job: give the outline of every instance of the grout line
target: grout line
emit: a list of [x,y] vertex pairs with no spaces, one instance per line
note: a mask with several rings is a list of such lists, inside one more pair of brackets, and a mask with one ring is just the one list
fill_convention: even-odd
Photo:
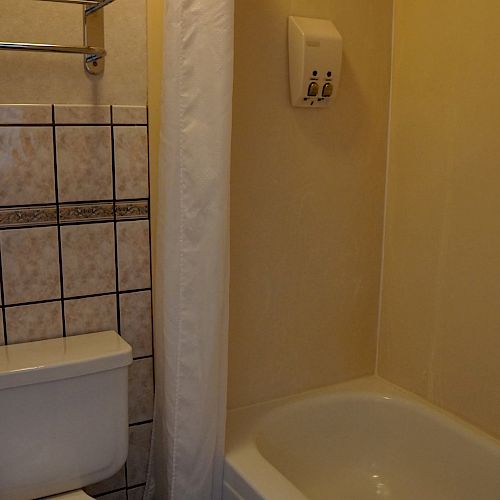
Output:
[[62,221],[61,220],[60,225],[65,227],[68,226],[78,226],[85,225],[100,224],[104,224],[113,222],[113,219],[110,215],[109,217],[96,220],[91,220],[69,221]]
[[121,203],[128,202],[132,203],[137,202],[141,202],[149,201],[149,197],[145,198],[117,198],[117,203]]
[[107,495],[117,493],[122,492],[126,490],[126,485],[125,487],[121,487],[117,489],[112,490],[97,494],[93,497],[97,499]]
[[383,300],[385,262],[386,252],[387,215],[388,211],[388,195],[389,179],[390,157],[391,136],[392,114],[393,92],[394,67],[395,47],[395,28],[396,6],[396,0],[393,0],[392,25],[391,67],[388,119],[386,159],[385,180],[384,205],[383,221],[381,259],[379,283],[379,298],[376,336],[375,375],[379,375],[381,325]]
[[35,301],[19,303],[5,304],[4,303],[4,307],[5,309],[18,307],[29,306],[33,305],[46,304],[59,302],[63,299],[61,297],[36,301]]
[[[60,221],[60,225],[63,227],[70,226],[75,226],[86,225],[99,224],[114,223],[113,219],[110,215],[110,217],[97,220],[65,221]],[[0,226],[0,231],[14,230],[33,229],[40,228],[55,227],[58,225],[57,222],[49,222],[51,223],[46,223],[26,225],[18,225]],[[148,216],[140,216],[138,217],[117,218],[117,222],[136,222],[141,221],[148,220]]]
[[3,227],[0,227],[0,232],[3,231],[12,230],[33,229],[39,228],[56,227],[57,225],[56,221],[52,223],[47,223],[36,225],[15,225]]
[[[117,292],[113,291],[111,292],[107,292],[87,295],[77,296],[71,296],[64,298],[67,300],[72,300],[90,298],[98,297],[103,296],[107,296],[117,294],[115,293]],[[151,291],[151,288],[144,288],[142,289],[136,289],[119,292],[121,294],[137,293],[142,292],[146,292]]]
[[1,302],[2,306],[1,309],[3,328],[3,336],[4,344],[7,345],[8,343],[7,335],[6,312],[4,305],[5,305],[5,298],[3,278],[3,267],[2,260],[1,245],[0,248],[0,292]]
[[121,313],[120,304],[119,275],[118,252],[118,243],[117,220],[117,212],[116,208],[117,204],[116,193],[116,166],[115,143],[113,116],[113,107],[110,105],[111,129],[111,142],[112,164],[112,179],[113,201],[113,216],[114,238],[115,268],[115,283],[116,303],[117,325],[118,334],[121,335]]
[[134,485],[128,488],[131,489],[137,488],[141,487],[145,487],[146,486],[146,482],[141,482],[143,483],[139,483]]
[[148,420],[132,423],[129,424],[129,427],[134,427],[142,425],[145,425],[153,423],[153,419],[148,419]]
[[149,354],[151,355],[147,355],[135,357],[134,356],[133,361],[138,361],[146,359],[150,359],[153,358],[153,354]]
[[56,208],[56,204],[54,203],[39,203],[35,204],[31,204],[11,205],[2,205],[0,206],[0,210],[3,209],[12,209],[33,208]]
[[[116,295],[115,290],[110,292],[106,292],[84,295],[70,296],[60,297],[35,301],[22,302],[16,303],[7,304],[3,303],[3,307],[10,308],[26,306],[42,304],[51,303],[57,302],[61,300],[67,301],[101,297]],[[136,293],[148,292],[152,291],[151,287],[148,288],[119,291],[120,295]]]
[[58,243],[58,255],[60,278],[60,290],[61,316],[63,333],[63,337],[66,337],[65,305],[64,300],[64,281],[63,272],[62,249],[61,226],[60,221],[59,198],[58,166],[57,145],[55,119],[55,106],[52,104],[52,132],[53,150],[54,172],[54,186],[55,190],[56,212]]
[[[128,490],[129,486],[128,473],[128,456],[127,459],[124,465],[125,481],[126,486],[127,490],[127,499],[128,497]],[[130,440],[130,437],[129,438]]]
[[113,202],[113,200],[111,199],[96,199],[92,200],[79,200],[59,202],[60,207],[64,207],[68,205],[84,205],[105,204],[109,204]]
[[127,294],[143,292],[152,291],[152,288],[150,287],[146,287],[148,288],[135,289],[127,290],[123,290],[119,291],[120,295]]
[[147,127],[147,145],[148,175],[148,211],[149,233],[149,244],[150,266],[149,270],[150,272],[150,284],[151,288],[150,305],[151,329],[151,340],[153,363],[153,390],[155,395],[156,387],[156,383],[154,365],[155,346],[154,343],[154,311],[153,290],[153,279],[154,275],[153,270],[153,254],[152,250],[153,246],[151,203],[151,174],[150,151],[150,144],[149,140],[150,138],[149,115],[149,106],[146,107]]
[[[52,123],[1,123],[0,128],[11,127],[26,127],[39,128],[46,127],[48,128],[53,126],[60,127],[109,127],[113,123],[58,123],[54,122]],[[117,123],[113,125],[116,127],[145,127],[148,125],[144,123]]]
[[[81,205],[106,204],[113,203],[113,199],[96,199],[94,200],[85,200],[63,201],[59,201],[60,207],[64,207],[68,205]],[[56,208],[56,203],[38,203],[34,204],[5,205],[0,205],[0,210],[20,209],[31,208]],[[145,202],[150,201],[148,197],[144,198],[126,198],[116,199],[117,203],[124,203]]]

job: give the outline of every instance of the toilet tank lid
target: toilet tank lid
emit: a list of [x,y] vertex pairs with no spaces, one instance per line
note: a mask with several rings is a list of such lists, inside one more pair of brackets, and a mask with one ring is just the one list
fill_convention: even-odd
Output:
[[20,386],[29,385],[76,377],[123,367],[132,364],[132,350],[129,344],[124,341],[115,331],[107,331],[82,335],[4,346],[0,347],[0,390]]

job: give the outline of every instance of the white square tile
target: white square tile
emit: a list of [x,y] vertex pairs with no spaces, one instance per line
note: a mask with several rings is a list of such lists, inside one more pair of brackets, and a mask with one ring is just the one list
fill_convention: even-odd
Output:
[[51,203],[55,203],[54,157],[52,127],[0,127],[0,206]]
[[93,297],[65,301],[65,315],[66,331],[67,335],[77,335],[95,332],[112,330],[117,331],[117,308],[115,295],[107,295],[103,296]]
[[127,477],[129,486],[140,485],[146,481],[147,471],[149,456],[152,428],[152,424],[149,423],[130,427],[129,434],[130,438],[129,445],[129,453],[127,463]]
[[57,147],[59,196],[61,202],[105,200],[110,200],[113,196],[111,127],[96,127],[92,126],[87,127],[69,126],[56,128]]
[[2,254],[4,293],[6,305],[55,299],[60,298],[61,294],[60,285],[59,253],[57,227],[45,227],[44,228],[14,229],[0,232],[0,242]]
[[134,357],[148,356],[152,354],[152,318],[151,295],[150,291],[139,292],[120,294],[120,299],[121,335],[132,347]]
[[132,423],[144,422],[153,418],[154,391],[153,360],[151,357],[145,359],[135,360],[129,370],[129,422]]
[[50,302],[23,306],[9,307],[6,310],[7,336],[8,344],[22,343],[61,337],[63,336],[61,302]]
[[113,105],[113,124],[125,124],[140,125],[138,124],[147,125],[147,108],[144,106],[133,106]]
[[116,288],[114,230],[112,222],[102,224],[89,224],[70,226],[62,226],[61,231],[62,256],[64,291],[65,298],[114,292]]
[[117,199],[125,199],[148,198],[149,194],[148,163],[148,139],[146,127],[140,126],[134,127],[124,126],[124,127],[114,127],[115,166],[116,186],[116,193]]
[[137,221],[123,222],[117,223],[118,254],[119,286],[121,291],[142,289],[149,288],[151,284],[150,257],[149,226],[149,220]]
[[25,124],[52,124],[52,105],[26,104],[0,104],[0,124],[4,125]]
[[55,123],[58,124],[110,124],[111,120],[111,115],[110,106],[104,105],[55,105]]

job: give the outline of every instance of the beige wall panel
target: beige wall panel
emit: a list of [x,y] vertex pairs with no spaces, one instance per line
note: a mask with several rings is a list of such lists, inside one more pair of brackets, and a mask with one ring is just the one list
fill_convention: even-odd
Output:
[[[353,0],[236,0],[235,70],[231,221],[231,256],[229,405],[233,407],[285,395],[369,373],[374,371],[384,197],[391,47],[392,1]],[[342,82],[337,101],[327,111],[292,108],[289,102],[288,77],[287,20],[288,15],[331,18],[344,38],[345,48]]]
[[500,436],[500,143],[500,102],[499,95],[500,67],[497,56],[500,50],[500,4],[493,0],[474,2],[463,0],[420,1],[397,0],[395,15],[395,49],[387,223],[379,361],[380,374],[473,422],[496,436]]

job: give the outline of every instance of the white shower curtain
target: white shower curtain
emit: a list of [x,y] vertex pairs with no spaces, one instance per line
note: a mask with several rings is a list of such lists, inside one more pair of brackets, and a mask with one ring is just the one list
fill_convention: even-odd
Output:
[[159,171],[159,201],[155,281],[155,325],[156,401],[152,456],[146,496],[154,499],[194,500],[221,499],[226,404],[228,296],[229,190],[233,48],[233,0],[166,0],[162,122]]

